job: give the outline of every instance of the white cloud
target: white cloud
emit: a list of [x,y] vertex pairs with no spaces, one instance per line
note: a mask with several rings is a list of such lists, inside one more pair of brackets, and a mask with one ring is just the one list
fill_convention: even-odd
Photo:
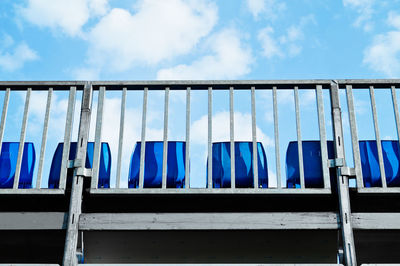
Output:
[[376,35],[371,45],[364,50],[364,54],[363,63],[367,65],[375,71],[380,72],[391,78],[400,77],[400,15],[393,13],[389,13],[388,20],[388,24],[396,28],[392,31],[381,34]]
[[135,14],[124,9],[114,8],[105,16],[100,21],[89,33],[88,63],[92,66],[99,66],[112,71],[124,71],[135,65],[153,65],[165,60],[190,52],[200,39],[208,34],[217,22],[217,8],[215,4],[205,0],[192,0],[188,1],[178,0],[142,0],[136,5]]
[[[229,141],[230,137],[229,125],[230,117],[230,113],[225,111],[214,114],[212,118],[212,141],[214,142]],[[235,112],[234,115],[234,135],[235,141],[252,141],[252,135],[251,114],[247,113]],[[194,121],[191,126],[191,139],[194,143],[201,144],[207,144],[208,132],[206,129],[208,128],[208,118],[206,114],[198,120]],[[268,136],[258,127],[256,129],[257,141],[262,142],[265,148],[274,146],[272,139]]]
[[7,35],[6,34],[2,42],[2,47],[0,47],[0,68],[6,71],[14,71],[23,67],[26,62],[37,60],[39,58],[36,52],[29,47],[26,43],[22,42],[12,47],[15,43],[11,36]]
[[304,34],[304,28],[309,24],[317,24],[313,15],[309,15],[301,18],[299,23],[291,26],[287,29],[285,33],[280,36],[274,36],[274,30],[270,25],[260,30],[257,37],[262,47],[262,55],[269,59],[274,57],[278,57],[283,58],[288,56],[291,57],[295,56],[301,53],[302,49],[301,41],[303,41],[305,37]]
[[18,8],[20,14],[28,21],[40,27],[48,27],[55,31],[61,30],[65,34],[72,36],[82,35],[82,28],[88,21],[90,17],[104,15],[108,9],[108,0],[59,0],[55,1],[51,0],[29,0],[26,6]]
[[389,12],[388,18],[387,21],[388,25],[389,25],[395,28],[400,29],[400,15],[395,12],[391,11],[393,12]]
[[273,36],[274,31],[272,27],[268,26],[258,32],[258,39],[261,43],[263,49],[262,53],[265,57],[270,58],[275,57],[273,56],[283,57],[283,53],[280,46]]
[[182,64],[171,68],[161,69],[157,74],[157,79],[167,80],[176,79],[233,79],[244,75],[250,72],[250,66],[253,60],[250,49],[243,46],[237,31],[230,29],[226,29],[212,36],[207,40],[205,45],[207,49],[212,51],[212,54],[204,56],[188,65],[186,64]]
[[100,69],[98,68],[92,67],[94,68],[86,67],[80,67],[82,68],[78,68],[71,70],[72,74],[76,80],[98,80],[100,75]]
[[371,19],[374,11],[373,7],[375,3],[375,0],[343,0],[343,4],[345,7],[350,8],[354,10],[358,13],[358,16],[354,22],[353,26],[362,28],[364,31],[368,31],[372,30],[373,26],[373,23]]
[[284,2],[280,2],[275,0],[247,0],[246,3],[247,7],[252,14],[255,19],[259,19],[259,15],[263,14],[263,17],[269,19],[273,19],[277,18],[280,13],[286,9],[286,5]]

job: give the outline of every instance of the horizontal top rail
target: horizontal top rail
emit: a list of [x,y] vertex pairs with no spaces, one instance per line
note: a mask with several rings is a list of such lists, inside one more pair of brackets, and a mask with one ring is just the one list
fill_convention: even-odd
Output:
[[[322,85],[322,89],[329,89],[332,80],[328,79],[311,79],[309,80],[185,80],[151,81],[0,81],[0,90],[4,90],[8,88],[15,90],[26,90],[27,86],[35,90],[46,90],[51,87],[55,90],[66,90],[75,85],[78,90],[82,90],[86,82],[91,82],[94,90],[99,90],[100,86],[106,86],[108,90],[121,90],[126,87],[129,90],[143,90],[145,86],[150,90],[164,90],[167,86],[172,90],[186,90],[187,87],[191,87],[192,90],[207,90],[209,86],[213,86],[213,90],[217,90],[221,89],[228,90],[232,85],[235,90],[246,89],[251,89],[251,86],[255,86],[255,89],[265,89],[272,90],[274,85],[279,89],[293,89],[293,86],[297,86],[300,89],[313,89],[315,85]],[[335,81],[339,83],[340,88],[345,88],[345,85],[352,85],[354,89],[361,88],[367,88],[372,85],[376,88],[387,88],[391,86],[400,86],[400,79],[343,79]]]

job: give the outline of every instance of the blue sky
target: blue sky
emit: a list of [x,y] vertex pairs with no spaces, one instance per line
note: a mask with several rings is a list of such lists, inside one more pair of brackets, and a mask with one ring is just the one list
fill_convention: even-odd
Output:
[[398,58],[400,32],[399,1],[354,0],[332,1],[227,0],[213,1],[157,1],[143,0],[139,1],[91,0],[56,1],[34,0],[19,1],[3,0],[0,7],[0,80],[16,80],[135,79],[289,79],[312,78],[363,78],[398,77],[400,70]]
[[[115,0],[32,0],[20,1],[2,0],[0,4],[0,80],[146,80],[169,79],[297,79],[396,78],[400,77],[400,1],[356,0],[331,1],[233,0],[162,0],[119,1]],[[202,186],[204,179],[206,152],[206,92],[192,92],[192,144],[191,161],[204,161],[204,164],[191,164],[194,177],[193,185]],[[266,148],[271,177],[275,172],[271,92],[257,91],[257,136]],[[129,92],[127,104],[127,123],[125,132],[123,180],[126,181],[130,155],[136,141],[140,139],[142,92]],[[284,157],[288,141],[296,139],[292,92],[279,92],[282,173],[284,173]],[[114,172],[116,162],[119,119],[120,93],[108,92],[106,100],[106,112],[103,139],[111,143]],[[46,156],[48,163],[57,143],[63,140],[63,130],[66,107],[66,93],[56,93],[54,98]],[[213,141],[220,141],[229,139],[228,120],[228,92],[214,92],[213,121]],[[318,139],[318,130],[314,90],[300,91],[302,122],[303,139]],[[250,92],[235,92],[235,125],[235,139],[250,140]],[[171,91],[169,137],[176,140],[183,140],[185,131],[185,94]],[[27,140],[35,142],[37,154],[40,150],[41,129],[46,98],[46,93],[34,92],[29,119]],[[162,133],[163,92],[149,92],[148,140],[161,140]],[[355,92],[360,139],[374,138],[367,91]],[[382,137],[388,139],[396,138],[393,116],[390,106],[384,103],[391,100],[389,91],[376,92]],[[5,137],[5,141],[17,141],[18,123],[21,119],[24,94],[12,92],[9,116]],[[329,119],[329,97],[324,93],[325,109],[328,137],[332,136]],[[343,106],[345,132],[349,138],[346,106]],[[76,117],[73,137],[76,137],[78,119]],[[78,93],[76,111],[78,115],[80,97]],[[352,148],[347,140],[348,151]],[[342,104],[346,96],[342,93]]]

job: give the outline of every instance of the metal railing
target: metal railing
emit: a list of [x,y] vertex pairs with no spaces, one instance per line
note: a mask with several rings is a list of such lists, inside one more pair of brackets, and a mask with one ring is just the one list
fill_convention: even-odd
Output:
[[[94,149],[91,188],[91,193],[237,193],[331,193],[331,186],[329,168],[336,166],[328,160],[326,123],[329,127],[334,122],[325,119],[324,91],[331,89],[331,80],[295,80],[291,81],[136,81],[123,81],[117,82],[99,81],[91,82],[91,89],[98,92],[96,119],[94,137]],[[86,82],[11,82],[2,81],[0,85],[0,91],[4,91],[4,99],[0,124],[0,153],[5,131],[10,94],[15,91],[26,91],[21,129],[19,136],[19,148],[13,187],[9,189],[0,189],[0,193],[35,193],[39,191],[55,191],[41,189],[41,184],[47,173],[44,172],[44,165],[49,163],[45,155],[52,151],[45,151],[48,140],[49,120],[52,113],[52,99],[55,91],[65,91],[69,93],[64,128],[62,161],[59,190],[66,189],[67,169],[75,165],[68,159],[73,127],[76,99],[77,91],[82,90]],[[346,92],[346,104],[349,120],[354,168],[344,169],[348,176],[356,178],[356,186],[359,192],[400,192],[400,188],[388,186],[386,180],[384,157],[381,144],[382,140],[379,128],[378,113],[380,105],[376,103],[375,94],[376,89],[390,90],[398,141],[400,134],[400,120],[397,101],[396,90],[400,85],[400,80],[338,80],[339,88]],[[191,116],[192,112],[191,101],[194,91],[204,91],[207,95],[207,126],[207,156],[212,159],[213,131],[213,93],[221,90],[229,92],[229,139],[231,154],[231,187],[222,189],[213,188],[213,163],[211,159],[207,160],[206,188],[190,188],[190,163],[203,163],[190,161],[191,147]],[[308,188],[305,184],[301,121],[307,120],[301,117],[299,94],[303,90],[315,90],[323,176],[323,188]],[[163,153],[162,184],[161,188],[144,188],[144,181],[146,133],[146,126],[148,118],[148,93],[155,90],[164,92],[163,131]],[[167,188],[167,145],[169,140],[168,131],[171,91],[182,91],[186,92],[185,103],[185,126],[184,139],[186,144],[185,157],[185,189]],[[357,108],[354,103],[353,91],[361,89],[368,90],[369,95],[381,176],[382,187],[364,187],[363,180],[356,115]],[[234,102],[235,92],[244,90],[250,93],[251,134],[253,165],[253,188],[237,188],[235,182],[235,128],[235,109]],[[285,188],[282,179],[282,146],[279,130],[279,104],[277,93],[283,90],[293,92],[293,100],[296,129],[294,137],[298,144],[300,188],[296,189]],[[31,92],[46,91],[47,96],[43,122],[39,159],[37,163],[37,177],[32,189],[18,189],[21,168],[23,148],[26,138],[31,96]],[[97,187],[100,162],[100,157],[103,127],[107,127],[103,120],[104,106],[107,99],[105,94],[109,91],[121,91],[120,120],[118,132],[118,146],[116,154],[112,154],[117,160],[113,188],[103,189]],[[260,188],[258,183],[257,144],[257,125],[262,124],[256,118],[256,95],[258,91],[268,91],[272,94],[273,132],[274,152],[268,152],[266,157],[275,163],[276,187]],[[125,140],[124,128],[128,122],[126,114],[127,96],[131,91],[140,91],[143,95],[140,141],[141,145],[140,158],[139,188],[123,188],[122,176],[127,165],[123,165]],[[344,158],[344,164],[336,167],[346,167]]]
[[[95,146],[92,183],[91,182],[91,193],[189,193],[231,193],[238,192],[261,193],[330,193],[330,180],[328,164],[326,121],[325,122],[323,91],[329,89],[330,81],[286,81],[201,81],[143,82],[93,82],[93,89],[98,91],[97,113],[95,129]],[[230,174],[231,178],[231,187],[220,189],[213,188],[213,164],[211,159],[207,160],[207,179],[205,188],[192,188],[187,184],[190,184],[190,168],[189,164],[191,127],[191,93],[198,90],[207,92],[207,121],[208,129],[204,128],[207,133],[207,152],[208,158],[212,158],[213,132],[212,126],[213,122],[213,92],[223,90],[229,92],[229,141],[231,154],[230,158],[231,164]],[[318,115],[318,122],[322,163],[323,178],[324,188],[306,188],[305,183],[302,150],[302,143],[300,119],[299,90],[315,90]],[[185,189],[166,188],[167,174],[167,156],[169,104],[170,92],[175,90],[186,91],[186,120],[185,140],[186,144],[185,159]],[[283,90],[292,90],[295,104],[296,126],[300,172],[300,189],[287,189],[282,187],[281,159],[279,135],[279,120],[277,92]],[[139,187],[130,189],[121,188],[122,149],[124,145],[124,135],[126,99],[128,91],[143,91],[140,161]],[[276,187],[264,188],[259,188],[258,183],[256,106],[256,92],[260,90],[272,91],[273,98],[273,114],[275,153],[272,155],[275,159],[276,167]],[[103,127],[107,126],[103,120],[104,101],[106,96],[106,91],[121,91],[121,102],[118,151],[115,188],[98,188],[98,181],[100,153],[100,146]],[[253,188],[235,188],[235,140],[234,136],[236,126],[234,122],[235,111],[234,104],[235,91],[246,90],[250,92],[251,97],[251,136],[253,159]],[[155,90],[160,90],[164,92],[163,131],[162,141],[163,143],[162,184],[161,188],[144,188],[144,180],[147,112],[148,114],[148,93]],[[271,157],[270,153],[266,157]]]
[[[19,140],[19,145],[14,179],[12,188],[0,188],[0,193],[63,193],[66,187],[67,175],[67,171],[71,163],[68,159],[72,134],[77,91],[83,89],[83,82],[0,82],[0,90],[4,91],[4,98],[0,126],[0,153],[2,147],[4,135],[6,127],[7,116],[11,107],[13,113],[18,113],[15,106],[9,106],[11,94],[14,93],[12,97],[18,97],[17,92],[26,91],[22,121]],[[44,174],[44,165],[50,162],[46,162],[46,145],[48,142],[48,133],[50,116],[53,109],[52,102],[53,96],[55,91],[63,91],[68,92],[68,100],[64,125],[65,125],[63,138],[64,146],[61,164],[60,180],[58,189],[43,189],[41,186]],[[30,107],[35,103],[31,103],[32,94],[40,91],[47,91],[47,93],[44,116],[41,118],[43,122],[40,147],[40,151],[37,169],[36,182],[32,181],[32,188],[28,189],[18,189],[20,179],[23,157],[24,143],[28,140],[26,136],[30,111]],[[13,131],[7,139],[14,141],[13,137],[19,133]],[[13,125],[15,121],[9,121],[7,124]]]
[[[382,148],[382,139],[379,127],[378,110],[382,105],[377,104],[375,94],[376,90],[390,91],[391,97],[391,102],[393,109],[394,120],[397,136],[396,140],[392,135],[389,139],[400,141],[400,122],[396,91],[400,84],[399,84],[398,80],[374,80],[368,81],[354,80],[350,80],[341,84],[341,88],[345,90],[347,103],[349,124],[351,136],[352,151],[353,155],[354,171],[358,192],[365,192],[369,193],[374,192],[390,193],[392,192],[396,193],[400,192],[399,187],[388,187],[385,169],[384,156]],[[356,114],[357,110],[354,102],[353,89],[360,90],[368,90],[369,94],[369,102],[370,106],[375,138],[372,140],[377,142],[376,143],[381,185],[380,186],[366,187],[364,183],[364,178],[362,168],[362,160],[361,160],[359,143],[360,139],[357,124]],[[386,124],[385,127],[390,126]]]

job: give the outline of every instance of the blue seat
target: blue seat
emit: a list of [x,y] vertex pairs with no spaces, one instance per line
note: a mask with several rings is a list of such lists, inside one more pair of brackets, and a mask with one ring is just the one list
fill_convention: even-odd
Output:
[[[167,158],[167,188],[185,188],[185,163],[186,143],[181,141],[168,141]],[[162,185],[163,141],[146,141],[145,148],[144,173],[144,188],[161,188]],[[128,181],[129,188],[139,188],[139,182],[140,160],[141,142],[137,142],[133,153],[131,159]]]
[[[110,186],[111,157],[110,147],[109,147],[108,143],[101,143],[100,162],[99,172],[98,187],[101,188],[109,188]],[[63,143],[59,143],[54,154],[51,165],[48,183],[48,188],[59,188],[61,165],[62,163]],[[94,142],[88,142],[85,166],[87,168],[92,168],[93,162]],[[69,160],[74,160],[76,156],[77,142],[71,142],[70,145]],[[72,169],[69,169],[67,176],[67,185],[70,185],[72,181]]]
[[[230,142],[218,142],[212,144],[212,172],[213,188],[231,188],[231,165],[230,146]],[[235,188],[250,188],[254,187],[253,162],[253,142],[235,142]],[[264,149],[262,143],[258,142],[257,145],[257,154],[259,187],[266,188],[268,187],[268,174],[267,161]],[[208,170],[207,175],[208,177]]]
[[[382,186],[378,155],[377,148],[377,142],[374,140],[367,140],[363,141],[359,141],[360,154],[361,160],[363,179],[365,187],[380,187]],[[387,186],[390,187],[398,187],[400,186],[399,145],[399,141],[386,140],[382,140],[381,142],[384,166],[386,178]]]
[[[0,160],[0,188],[12,188],[13,186],[18,156],[19,142],[3,142],[1,151]],[[19,182],[18,188],[32,188],[32,180],[35,162],[35,151],[34,144],[30,142],[25,142],[23,152]]]
[[[320,141],[302,141],[303,158],[305,185],[306,188],[323,188],[324,186],[322,167]],[[289,143],[286,154],[286,166],[287,188],[300,188],[300,175],[299,168],[298,145],[297,141],[293,141]],[[333,141],[327,141],[328,159],[334,159],[334,146]],[[332,187],[336,184],[336,179],[334,171],[330,170],[330,176]]]

